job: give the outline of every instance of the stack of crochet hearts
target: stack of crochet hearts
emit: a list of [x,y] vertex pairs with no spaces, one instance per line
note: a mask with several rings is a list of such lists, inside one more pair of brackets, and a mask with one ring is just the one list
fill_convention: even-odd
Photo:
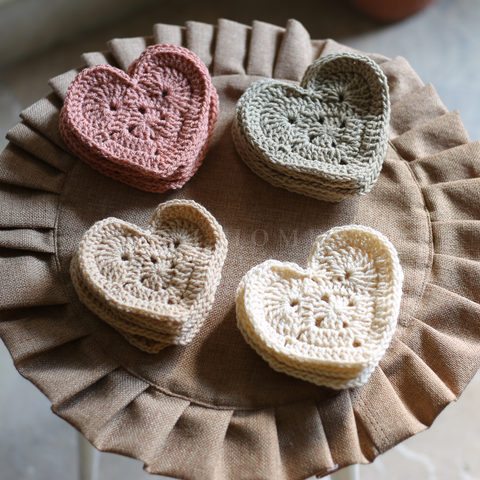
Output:
[[361,386],[367,381],[388,347],[396,327],[402,291],[403,274],[395,248],[383,235],[369,228],[354,225],[335,228],[317,238],[310,255],[307,269],[302,269],[298,265],[269,260],[251,269],[242,280],[237,291],[236,305],[238,325],[246,340],[274,369],[317,384],[339,389]]
[[148,48],[130,67],[127,73],[108,65],[98,65],[83,70],[70,85],[61,114],[60,131],[64,140],[71,150],[92,167],[106,175],[143,190],[157,192],[180,188],[197,170],[203,161],[218,117],[218,96],[212,84],[207,68],[193,52],[181,47],[169,45],[155,45]]
[[275,186],[325,201],[338,202],[344,198],[368,193],[376,182],[382,167],[387,145],[390,108],[387,79],[377,64],[366,56],[342,53],[329,55],[316,61],[307,68],[300,86],[270,79],[254,83],[240,98],[237,108],[236,120],[233,124],[233,137],[238,152],[247,165],[257,174]]
[[161,205],[156,209],[148,228],[144,230],[134,225],[115,218],[108,218],[96,223],[86,232],[71,262],[71,277],[81,301],[94,313],[115,328],[131,343],[145,352],[154,353],[171,344],[186,345],[191,341],[203,323],[213,304],[227,250],[227,240],[220,225],[206,209],[192,201],[174,200]]

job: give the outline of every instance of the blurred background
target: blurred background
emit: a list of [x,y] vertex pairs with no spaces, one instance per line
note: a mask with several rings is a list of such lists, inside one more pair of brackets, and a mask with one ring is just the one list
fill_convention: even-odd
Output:
[[[257,19],[284,27],[290,17],[302,22],[313,39],[331,38],[362,51],[380,53],[389,57],[404,55],[425,83],[433,83],[448,110],[458,110],[472,141],[480,138],[480,2],[476,0],[357,0],[292,0],[244,0],[240,2],[215,0],[0,0],[0,150],[6,145],[5,134],[19,121],[18,116],[22,110],[50,92],[47,82],[50,78],[80,65],[82,52],[105,50],[107,41],[113,38],[151,35],[153,23],[181,24],[191,20],[215,24],[220,17],[247,24]],[[0,341],[0,480],[76,480],[78,473],[76,434],[73,428],[50,411],[50,403],[36,388],[17,373],[7,350]],[[476,375],[458,402],[447,407],[429,430],[410,439],[380,457],[372,465],[360,467],[361,480],[480,480],[480,374]],[[143,471],[141,462],[111,454],[101,454],[100,480],[138,480],[152,478]]]

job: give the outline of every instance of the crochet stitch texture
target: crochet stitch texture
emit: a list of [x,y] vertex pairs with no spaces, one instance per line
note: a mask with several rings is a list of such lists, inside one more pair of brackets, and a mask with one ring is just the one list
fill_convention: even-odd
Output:
[[338,202],[344,198],[368,193],[375,183],[381,170],[387,146],[390,111],[390,106],[387,79],[377,64],[364,55],[341,53],[328,55],[312,63],[306,70],[300,85],[269,79],[254,83],[241,97],[237,106],[236,119],[232,126],[233,139],[240,156],[255,173],[275,186],[325,201]]
[[295,264],[269,260],[251,269],[243,278],[237,290],[236,309],[238,326],[247,341],[274,369],[316,384],[341,389],[360,386],[366,383],[386,351],[396,327],[402,292],[403,274],[395,248],[384,235],[368,227],[352,225],[332,229],[316,239],[309,257],[307,270]]
[[180,188],[191,178],[200,166],[207,151],[219,113],[217,93],[211,82],[208,70],[198,57],[186,48],[170,45],[153,45],[145,50],[142,54],[129,68],[127,73],[108,65],[98,65],[82,70],[70,85],[60,116],[60,133],[71,150],[92,167],[106,175],[143,190],[157,192]]
[[206,209],[193,201],[173,200],[160,205],[156,210],[146,230],[116,218],[108,218],[96,223],[86,232],[73,257],[70,270],[73,283],[81,301],[94,313],[115,328],[132,344],[148,353],[156,353],[170,344],[185,345],[192,340],[202,325],[213,304],[227,250],[227,241],[221,226]]

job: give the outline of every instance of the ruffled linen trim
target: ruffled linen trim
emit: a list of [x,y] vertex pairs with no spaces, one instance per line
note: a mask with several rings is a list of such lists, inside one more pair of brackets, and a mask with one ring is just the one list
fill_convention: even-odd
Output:
[[[79,429],[100,450],[114,452],[140,459],[148,472],[186,479],[262,478],[303,479],[313,475],[321,476],[352,463],[367,463],[400,441],[427,428],[446,405],[458,397],[480,366],[480,263],[471,254],[471,242],[480,238],[480,214],[479,143],[471,143],[456,113],[448,113],[431,86],[425,86],[403,59],[390,60],[371,54],[388,77],[392,102],[391,156],[407,164],[416,180],[430,219],[432,242],[429,269],[416,310],[399,318],[399,326],[388,351],[368,383],[361,388],[334,393],[321,403],[311,399],[296,403],[251,410],[207,404],[164,391],[133,374],[107,354],[91,334],[88,323],[71,322],[74,314],[59,279],[56,255],[56,221],[62,187],[75,160],[58,133],[59,112],[66,89],[78,70],[56,77],[49,82],[55,92],[22,112],[23,122],[8,132],[10,143],[0,157],[0,200],[4,214],[0,219],[0,271],[2,276],[0,334],[9,349],[19,372],[39,387],[52,401],[53,411]],[[113,63],[125,69],[151,43],[176,43],[195,51],[214,75],[255,75],[299,81],[307,65],[321,54],[352,50],[333,41],[311,41],[305,29],[292,19],[285,29],[255,21],[251,27],[221,19],[216,27],[189,21],[184,28],[157,24],[151,37],[111,40],[109,52],[84,54],[86,64]],[[23,288],[8,289],[12,276]],[[455,276],[455,287],[444,278]]]

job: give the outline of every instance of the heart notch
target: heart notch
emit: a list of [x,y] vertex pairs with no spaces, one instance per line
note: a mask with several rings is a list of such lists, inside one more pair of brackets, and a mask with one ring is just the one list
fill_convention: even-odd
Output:
[[318,237],[314,244],[305,270],[295,264],[269,260],[253,268],[244,276],[237,290],[236,307],[238,326],[247,341],[274,369],[316,384],[337,389],[356,387],[365,384],[389,346],[396,327],[402,292],[403,274],[396,250],[384,235],[367,227],[352,225],[333,229]]
[[300,85],[269,79],[257,82],[247,89],[238,102],[236,117],[232,127],[233,138],[239,155],[254,172],[273,185],[294,192],[330,202],[337,202],[345,198],[366,194],[371,190],[380,173],[387,148],[390,113],[390,105],[387,79],[378,65],[366,56],[348,53],[339,53],[325,56],[317,60],[307,68]]

